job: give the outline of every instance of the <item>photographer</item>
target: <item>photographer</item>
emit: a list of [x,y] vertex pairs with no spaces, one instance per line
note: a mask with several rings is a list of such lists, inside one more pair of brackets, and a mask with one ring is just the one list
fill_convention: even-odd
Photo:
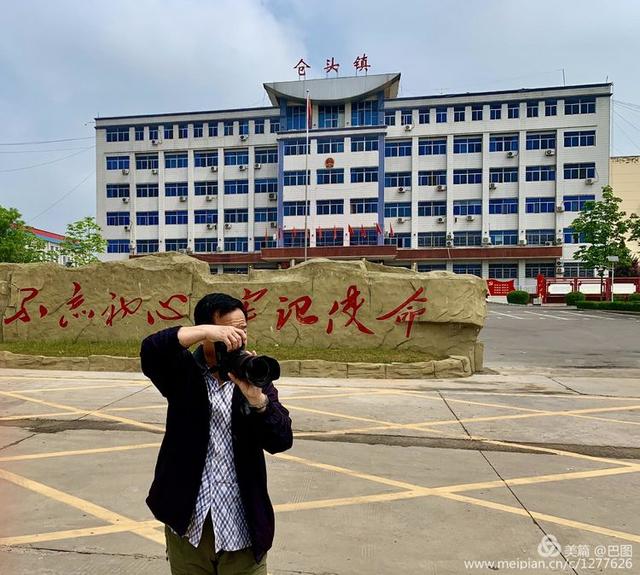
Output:
[[[153,483],[146,501],[154,516],[165,525],[168,558],[173,575],[213,574],[222,575],[251,574],[267,575],[266,554],[272,544],[274,533],[274,513],[267,491],[266,471],[263,449],[273,454],[287,450],[292,446],[291,420],[285,407],[279,402],[277,390],[268,378],[257,386],[230,372],[226,381],[222,351],[253,360],[255,355],[240,351],[246,343],[247,314],[241,301],[226,294],[214,293],[201,298],[194,310],[194,326],[167,328],[143,339],[140,353],[142,371],[168,400],[166,431],[158,456]],[[187,349],[194,344],[202,344],[192,353]],[[276,360],[265,358],[277,366],[276,380],[280,373]]]

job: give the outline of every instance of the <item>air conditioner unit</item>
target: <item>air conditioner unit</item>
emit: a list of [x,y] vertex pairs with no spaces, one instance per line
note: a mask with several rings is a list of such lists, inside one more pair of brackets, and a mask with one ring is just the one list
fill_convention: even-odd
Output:
[[207,229],[212,230],[213,230],[217,229],[217,225],[213,223],[207,223],[206,225]]
[[127,197],[123,197],[121,198],[123,203],[129,203],[130,199]]
[[446,242],[446,246],[449,247],[453,247],[454,243],[453,240],[447,240]]
[[246,171],[247,167],[246,165],[239,165],[238,167],[240,171]]
[[153,139],[151,143],[152,143],[152,145],[156,146],[160,144],[162,142],[158,139]]
[[555,243],[551,241],[545,241],[544,245],[547,246],[551,246]]
[[180,202],[185,202],[187,201],[187,197],[185,196],[180,196],[179,199]]
[[407,219],[402,217],[398,217],[396,221],[399,224],[404,224],[407,220]]
[[517,157],[518,153],[517,151],[508,151],[506,155],[508,159],[509,158],[513,158]]
[[557,237],[555,241],[555,245],[562,245],[563,243],[563,238],[561,237]]
[[124,231],[128,232],[129,230],[130,232],[130,225],[124,225],[123,228],[124,226]]
[[402,186],[397,188],[399,193],[404,193],[411,190],[411,188],[407,186]]
[[438,217],[437,219],[437,223],[441,224],[445,223],[446,219],[445,217]]
[[471,222],[475,220],[474,216],[472,215],[467,215],[466,220],[469,222]]
[[563,204],[560,204],[556,205],[555,211],[558,213],[561,213],[565,211],[564,205]]
[[222,252],[223,250],[223,245],[219,244],[216,247],[216,251],[218,252]]
[[564,267],[562,266],[557,266],[556,269],[556,274],[564,274]]
[[277,193],[273,192],[270,192],[268,195],[268,199],[272,201],[276,201],[277,199]]
[[518,241],[518,245],[522,246],[526,246],[527,244],[527,240],[525,239],[521,239]]
[[585,184],[589,185],[593,185],[595,182],[595,178],[586,178],[585,180]]
[[212,166],[211,165],[210,170],[212,172],[217,172],[218,170],[218,166],[214,166],[216,165]]
[[545,156],[554,156],[555,154],[555,150],[553,149],[548,149],[546,150],[545,151]]
[[491,190],[495,190],[497,187],[495,183],[493,182],[492,181],[489,185],[489,189]]
[[158,170],[157,168],[153,168],[151,171],[153,175],[157,175],[158,174]]
[[482,239],[482,244],[485,245],[490,245],[491,243],[491,238],[487,236],[484,236]]
[[273,229],[277,228],[277,222],[273,221],[272,220],[269,224],[270,228],[275,228]]
[[205,200],[208,202],[212,202],[213,200],[213,196],[211,195],[207,195],[206,197],[205,195]]
[[125,168],[122,169],[122,174],[124,175],[128,175],[129,173],[129,169]]
[[226,230],[230,230],[232,227],[233,226],[229,223],[225,223],[224,228]]
[[254,169],[261,169],[262,165],[261,163],[255,163],[254,165]]
[[446,235],[446,239],[449,240],[453,240],[453,233],[449,233]]
[[248,135],[244,134],[240,135],[240,140],[242,141],[246,141],[248,139]]
[[437,185],[436,188],[436,190],[440,192],[448,190],[446,185]]
[[413,128],[414,127],[413,124],[407,124],[404,126],[404,130],[407,131],[411,131]]

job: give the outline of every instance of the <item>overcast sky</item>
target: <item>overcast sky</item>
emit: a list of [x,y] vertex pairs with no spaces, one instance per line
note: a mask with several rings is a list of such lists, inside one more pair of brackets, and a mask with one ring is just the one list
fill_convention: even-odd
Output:
[[[613,155],[640,154],[640,3],[636,0],[539,0],[397,1],[392,3],[375,0],[112,0],[100,2],[89,0],[24,0],[3,3],[0,25],[0,205],[17,207],[30,225],[61,233],[70,222],[95,213],[95,161],[93,117],[269,105],[261,83],[295,79],[294,65],[301,56],[312,66],[310,77],[321,77],[325,58],[335,57],[345,75],[352,73],[351,63],[358,54],[368,53],[372,73],[402,72],[400,96],[562,85],[564,68],[567,84],[614,81],[614,122]],[[6,144],[72,139],[60,143],[13,145]]]

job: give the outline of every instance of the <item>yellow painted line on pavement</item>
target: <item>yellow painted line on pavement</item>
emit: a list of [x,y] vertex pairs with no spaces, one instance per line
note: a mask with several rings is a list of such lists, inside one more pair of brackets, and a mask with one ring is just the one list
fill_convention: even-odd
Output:
[[274,505],[274,509],[276,513],[310,510],[371,503],[388,502],[414,498],[426,495],[422,490],[407,490],[404,491],[363,496],[356,496],[341,498],[305,501],[301,502],[280,504]]
[[[594,416],[574,414],[573,417],[578,418],[582,418],[602,421],[609,422],[613,422],[622,424],[635,425],[640,425],[640,421],[636,421],[622,420],[615,418],[607,418]],[[623,409],[625,408],[620,408]]]
[[82,455],[107,453],[128,451],[132,450],[157,448],[161,445],[160,441],[155,443],[147,443],[130,445],[116,446],[101,448],[96,448],[77,450],[58,451],[54,452],[16,455],[10,456],[0,456],[0,462],[5,462],[31,460]]
[[[0,417],[0,421],[11,421],[15,420],[44,418],[60,416],[67,415],[74,415],[75,412],[68,411],[57,411],[59,412],[43,413],[24,414],[18,415],[4,416]],[[87,413],[82,410],[77,410],[75,414]]]
[[108,384],[102,385],[89,385],[91,386],[80,385],[64,387],[44,388],[39,388],[15,390],[20,393],[40,393],[49,392],[72,391],[82,391],[102,389],[133,387],[153,387],[151,383],[145,382],[139,383]]

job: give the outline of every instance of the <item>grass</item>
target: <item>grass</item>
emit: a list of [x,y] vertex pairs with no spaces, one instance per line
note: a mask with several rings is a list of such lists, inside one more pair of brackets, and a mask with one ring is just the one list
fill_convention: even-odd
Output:
[[[271,345],[254,346],[250,344],[249,348],[254,349],[261,355],[270,355],[281,361],[287,360],[317,359],[338,362],[364,362],[369,363],[414,362],[425,361],[432,359],[419,352],[406,350],[382,349],[308,348],[297,346]],[[61,357],[85,357],[89,355],[107,355],[125,357],[139,357],[140,341],[77,342],[60,340],[61,341],[36,341],[0,342],[0,350],[4,350],[19,354],[39,355]],[[196,347],[191,347],[192,352]]]

